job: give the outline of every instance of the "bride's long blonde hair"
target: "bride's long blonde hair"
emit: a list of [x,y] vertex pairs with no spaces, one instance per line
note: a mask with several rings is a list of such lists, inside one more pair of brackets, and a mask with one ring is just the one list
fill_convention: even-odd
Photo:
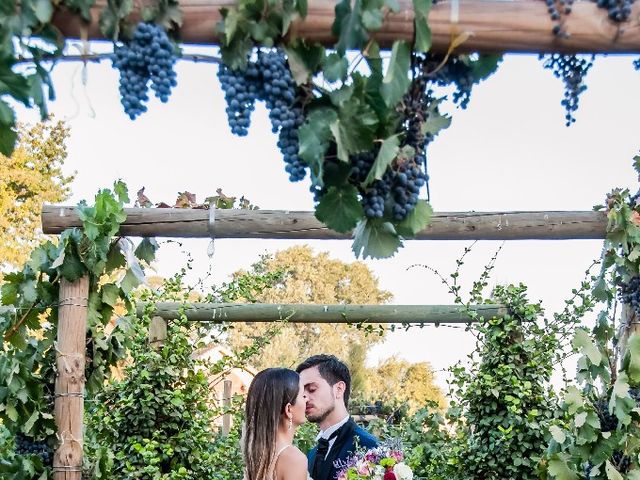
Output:
[[245,422],[243,431],[242,448],[245,467],[245,480],[272,480],[275,466],[276,446],[277,433],[281,418],[288,404],[295,405],[299,390],[299,375],[295,371],[284,368],[269,368],[258,373],[254,378],[249,388],[245,410]]

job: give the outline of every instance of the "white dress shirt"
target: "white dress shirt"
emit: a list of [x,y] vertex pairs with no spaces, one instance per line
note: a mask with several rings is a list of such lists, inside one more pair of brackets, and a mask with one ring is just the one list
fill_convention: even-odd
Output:
[[[349,419],[349,414],[341,420],[335,424],[330,426],[323,430],[317,435],[316,440],[317,442],[321,438],[327,439],[337,430],[345,424],[346,424]],[[328,454],[336,440],[336,436],[329,441],[327,453]],[[326,454],[325,457],[326,460]]]

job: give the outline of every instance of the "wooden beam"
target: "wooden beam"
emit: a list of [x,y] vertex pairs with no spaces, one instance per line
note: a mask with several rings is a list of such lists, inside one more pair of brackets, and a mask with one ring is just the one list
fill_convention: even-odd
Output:
[[[457,20],[453,1],[441,2],[432,7],[429,17],[434,51],[446,52],[451,42],[452,35],[465,32],[471,35],[456,51],[509,52],[591,52],[640,53],[640,2],[634,2],[629,22],[617,24],[608,19],[606,10],[598,8],[594,1],[578,0],[573,4],[572,13],[565,18],[564,27],[570,36],[566,39],[560,39],[552,34],[553,25],[544,2],[540,0],[459,0]],[[220,19],[220,8],[234,6],[234,0],[180,0],[184,22],[179,34],[182,42],[200,44],[217,44],[216,25]],[[331,27],[334,17],[335,0],[309,0],[307,19],[292,23],[291,35],[333,47],[335,40],[331,34]],[[413,14],[412,1],[400,0],[400,12],[388,16],[383,26],[375,36],[383,47],[389,47],[395,39],[413,41]],[[57,13],[53,21],[67,38],[81,38],[83,30],[81,22],[77,17],[67,13]],[[93,22],[84,30],[92,40],[101,38],[98,23],[99,14],[107,0],[98,0],[92,11]],[[137,8],[135,17],[139,17],[139,7],[146,2],[136,2]]]
[[86,276],[72,283],[62,279],[60,283],[58,324],[56,350],[56,359],[57,375],[55,385],[55,405],[54,410],[57,435],[60,443],[54,454],[53,465],[53,480],[81,480],[83,460],[83,429],[86,343],[87,311],[89,287],[89,277]]
[[[431,224],[416,236],[420,240],[515,240],[604,239],[606,231],[607,220],[605,212],[583,211],[531,211],[527,212],[442,212],[434,214]],[[351,239],[351,234],[340,234],[329,229],[315,218],[313,212],[260,210],[216,210],[213,228],[215,238],[298,239],[304,240],[321,239]],[[135,208],[126,210],[127,218],[120,228],[120,235],[139,236],[198,238],[209,237],[209,211],[197,209],[170,209]],[[44,234],[58,234],[68,228],[82,226],[74,206],[45,206],[42,211],[42,225]]]
[[[252,323],[272,322],[286,319],[290,323],[356,323],[387,324],[398,323],[402,324],[441,323],[470,323],[470,318],[462,307],[455,305],[330,305],[308,304],[281,304],[193,303],[185,307],[182,303],[163,302],[155,304],[156,308],[154,315],[168,320],[178,318],[183,310],[189,321],[241,322]],[[508,312],[504,305],[475,305],[470,308],[477,312],[482,320],[496,317],[504,317]],[[137,314],[143,314],[145,304],[137,304]]]

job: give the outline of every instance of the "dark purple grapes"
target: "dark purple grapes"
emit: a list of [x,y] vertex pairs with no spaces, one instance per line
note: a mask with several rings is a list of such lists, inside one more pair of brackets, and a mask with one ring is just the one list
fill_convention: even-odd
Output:
[[576,120],[574,115],[578,108],[579,100],[580,95],[587,89],[584,79],[593,65],[594,56],[569,55],[559,54],[552,54],[548,55],[541,55],[545,68],[552,70],[554,75],[562,80],[564,84],[564,97],[560,104],[565,108],[566,113],[565,117],[566,123],[566,127],[572,125]]
[[412,160],[398,165],[392,180],[392,197],[393,201],[392,212],[394,220],[401,221],[405,219],[409,213],[411,213],[417,204],[421,187],[426,184],[426,176],[422,171],[421,166]]
[[232,70],[222,64],[218,72],[218,77],[225,93],[228,120],[232,133],[241,136],[247,135],[250,124],[250,117],[256,101],[264,101],[268,110],[273,132],[278,134],[277,145],[281,152],[286,165],[285,169],[291,181],[299,181],[305,178],[307,166],[298,154],[299,147],[298,130],[304,121],[304,112],[299,104],[297,87],[289,69],[287,59],[282,48],[268,51],[258,51],[254,58],[250,59],[245,70]]
[[25,436],[24,434],[18,433],[15,437],[15,443],[16,445],[15,450],[16,454],[23,455],[34,455],[39,456],[44,466],[52,466],[53,460],[53,450],[45,441],[35,441],[33,438]]
[[599,8],[607,9],[609,20],[620,23],[628,20],[631,14],[632,5],[635,0],[595,0]]
[[176,58],[172,44],[163,28],[159,25],[141,22],[137,25],[132,39],[114,48],[113,67],[120,71],[120,88],[121,102],[127,115],[133,120],[139,115],[147,110],[146,103],[149,99],[148,92],[149,87],[153,90],[157,98],[166,104],[171,93],[171,89],[177,85],[176,75],[174,68]]
[[640,277],[635,276],[626,283],[620,283],[618,291],[618,297],[623,304],[629,305],[636,314],[640,315]]

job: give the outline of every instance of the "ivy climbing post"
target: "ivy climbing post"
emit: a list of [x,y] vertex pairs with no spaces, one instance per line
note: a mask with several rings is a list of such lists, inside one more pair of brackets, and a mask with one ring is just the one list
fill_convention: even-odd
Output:
[[54,480],[80,480],[82,475],[83,453],[83,426],[84,405],[86,338],[89,285],[89,276],[85,276],[74,282],[61,280],[59,295],[59,316],[56,351],[56,359],[57,375],[55,385],[55,418],[59,444],[53,459]]

